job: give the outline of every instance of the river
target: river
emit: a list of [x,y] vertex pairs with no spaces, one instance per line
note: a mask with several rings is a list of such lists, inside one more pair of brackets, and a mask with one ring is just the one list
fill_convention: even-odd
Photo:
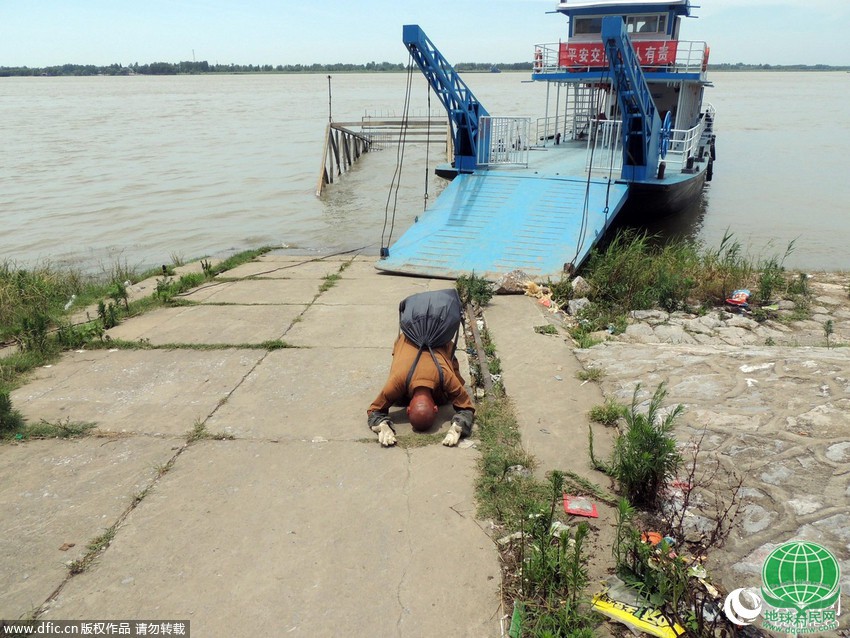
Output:
[[[326,75],[244,75],[0,78],[0,128],[3,140],[0,167],[0,259],[26,266],[45,261],[97,270],[119,261],[138,268],[262,245],[286,246],[298,252],[317,253],[361,248],[377,254],[385,216],[394,212],[388,189],[398,159],[395,149],[369,153],[319,199],[315,194],[329,109],[335,121],[358,120],[365,113],[401,115],[404,101],[405,74],[336,74],[329,83]],[[850,146],[850,120],[844,115],[850,91],[850,73],[717,72],[705,98],[716,106],[717,163],[700,208],[651,230],[690,235],[714,246],[728,230],[753,256],[781,253],[794,241],[786,266],[812,270],[850,270],[847,241],[850,236],[850,188],[842,155]],[[519,73],[464,75],[471,89],[492,114],[542,117],[545,89]],[[395,239],[423,210],[426,183],[432,199],[440,189],[440,180],[430,174],[443,149],[412,145],[406,150],[393,230]],[[412,113],[427,113],[426,83],[417,74],[412,101]]]

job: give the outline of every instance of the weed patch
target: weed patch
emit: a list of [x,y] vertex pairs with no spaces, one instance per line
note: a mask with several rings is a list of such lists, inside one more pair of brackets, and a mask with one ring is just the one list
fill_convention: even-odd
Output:
[[635,389],[631,406],[622,413],[627,425],[625,431],[616,439],[611,461],[608,465],[592,457],[591,461],[594,466],[604,470],[614,478],[630,503],[642,507],[655,508],[664,485],[674,476],[682,461],[672,431],[676,420],[683,411],[683,407],[678,405],[663,415],[661,409],[666,393],[663,384],[658,386],[650,401],[646,413],[641,412],[638,407],[639,384]]
[[513,635],[532,636],[591,636],[596,621],[587,604],[585,591],[589,581],[584,543],[590,528],[586,522],[579,523],[573,530],[555,516],[562,502],[564,475],[556,471],[549,476],[547,497],[526,513],[522,520],[519,532],[505,538],[510,541],[498,541],[505,549],[502,554],[504,565],[504,592],[514,603],[514,617],[511,624],[519,630]]
[[488,281],[477,276],[474,273],[469,276],[463,276],[457,279],[456,286],[459,296],[463,305],[472,304],[479,307],[486,306],[492,298],[494,292],[493,287]]
[[323,276],[323,282],[318,289],[320,294],[325,292],[331,288],[341,279],[341,275],[337,273],[333,273]]
[[107,548],[114,538],[116,531],[116,526],[114,525],[105,530],[104,533],[93,539],[87,546],[87,553],[82,557],[71,562],[68,566],[70,573],[74,575],[85,572],[99,554]]
[[228,433],[215,433],[209,432],[203,422],[197,421],[194,425],[192,430],[187,434],[187,443],[192,443],[201,440],[208,440],[226,441],[235,440],[235,436]]
[[534,327],[534,331],[539,334],[548,335],[558,335],[558,330],[554,325],[550,324],[543,325]]
[[603,405],[592,406],[588,414],[590,420],[604,425],[613,426],[626,415],[626,406],[609,397],[605,401]]
[[576,372],[576,378],[582,381],[588,381],[599,382],[604,376],[604,372],[601,368],[595,367],[589,367]]
[[209,271],[213,277],[223,272],[236,268],[236,267],[249,262],[273,250],[272,246],[265,246],[259,248],[240,252],[225,259],[215,266],[210,266]]
[[606,329],[615,334],[623,331],[626,326],[625,318],[630,311],[657,308],[670,312],[697,310],[722,305],[734,289],[741,288],[754,288],[753,305],[766,305],[778,296],[804,298],[808,295],[807,275],[792,277],[782,265],[793,249],[793,241],[789,244],[784,254],[757,259],[745,256],[740,245],[727,231],[717,248],[707,248],[695,241],[681,240],[660,245],[658,238],[633,231],[627,231],[617,235],[603,250],[594,250],[583,270],[592,291],[591,304],[580,312],[580,325],[570,333],[581,347],[588,347],[587,334]]
[[[418,448],[441,443],[445,435],[444,433],[429,433],[425,434],[410,432],[412,433],[401,434],[396,436],[396,446],[403,449]],[[374,439],[368,439],[369,443],[374,444]]]
[[21,423],[16,430],[10,430],[2,433],[2,438],[6,440],[59,439],[69,439],[87,436],[97,426],[93,423],[79,422],[72,422],[69,418],[53,423],[43,420],[33,424]]
[[[237,253],[214,266],[208,259],[201,260],[201,273],[187,273],[176,278],[173,267],[165,266],[137,275],[124,264],[119,264],[97,276],[85,276],[73,270],[60,271],[47,264],[31,270],[18,269],[8,260],[0,264],[0,342],[11,342],[19,346],[20,351],[0,360],[0,390],[12,390],[23,382],[23,375],[35,368],[53,361],[62,350],[87,348],[149,348],[151,344],[114,341],[105,338],[105,331],[118,325],[125,317],[138,315],[164,305],[177,306],[194,305],[192,301],[181,299],[180,295],[209,281],[220,274],[270,251],[271,246]],[[127,286],[130,282],[158,276],[153,294],[130,302]],[[66,318],[68,313],[91,302],[97,306],[97,317],[81,323],[73,323]],[[272,340],[259,344],[213,345],[206,349],[231,347],[276,350],[291,346],[281,340]],[[187,344],[168,344],[160,348],[206,348]],[[340,275],[334,273],[324,283],[329,287]],[[345,263],[340,266],[340,273],[347,267]]]
[[13,409],[11,400],[8,392],[0,392],[0,436],[5,436],[19,431],[24,426],[24,420],[19,411]]

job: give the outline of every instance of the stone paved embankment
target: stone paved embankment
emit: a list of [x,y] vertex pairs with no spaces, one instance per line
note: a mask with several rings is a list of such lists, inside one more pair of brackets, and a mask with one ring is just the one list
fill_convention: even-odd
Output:
[[[850,301],[846,276],[824,273],[811,278],[812,301],[810,319],[793,321],[794,305],[782,302],[777,316],[786,318],[759,323],[746,316],[717,310],[703,316],[655,311],[635,313],[626,332],[591,348],[575,350],[584,366],[603,369],[602,393],[628,405],[637,384],[643,401],[663,382],[667,389],[666,405],[682,404],[686,409],[676,433],[681,442],[703,435],[702,453],[717,456],[727,475],[735,472],[744,476],[744,500],[740,527],[734,531],[724,549],[713,556],[713,578],[728,589],[759,584],[762,560],[777,544],[794,539],[814,540],[831,550],[841,562],[844,595],[850,595],[850,332]],[[832,327],[827,348],[827,321]]]

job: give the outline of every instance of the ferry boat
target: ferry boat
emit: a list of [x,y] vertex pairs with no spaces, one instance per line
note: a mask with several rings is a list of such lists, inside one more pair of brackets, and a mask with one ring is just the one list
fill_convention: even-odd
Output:
[[715,157],[714,108],[703,101],[710,47],[704,42],[679,40],[681,20],[691,14],[690,0],[563,0],[555,9],[568,19],[565,41],[534,45],[531,81],[547,83],[546,100],[537,118],[490,114],[418,25],[403,26],[403,42],[448,112],[455,161],[437,168],[437,174],[451,180],[437,199],[393,245],[383,247],[376,268],[391,272],[450,278],[473,273],[491,280],[517,268],[532,277],[555,279],[578,268],[615,219],[625,216],[648,218],[671,214],[694,202],[712,175]]

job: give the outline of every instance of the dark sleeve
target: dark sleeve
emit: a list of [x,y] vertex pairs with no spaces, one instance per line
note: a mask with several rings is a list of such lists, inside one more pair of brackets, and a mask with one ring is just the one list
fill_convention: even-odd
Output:
[[474,414],[474,410],[458,410],[452,420],[461,425],[461,436],[466,437],[470,436],[472,429]]
[[370,428],[370,429],[374,426],[379,424],[382,420],[388,419],[388,412],[373,411],[375,412],[367,412],[367,424]]

